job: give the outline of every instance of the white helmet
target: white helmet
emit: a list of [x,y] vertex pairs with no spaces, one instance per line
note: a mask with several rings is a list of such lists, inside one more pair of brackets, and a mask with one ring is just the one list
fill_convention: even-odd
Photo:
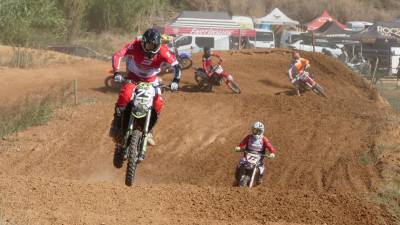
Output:
[[254,136],[258,138],[263,136],[264,130],[264,124],[261,122],[258,121],[254,123],[251,128],[251,131]]

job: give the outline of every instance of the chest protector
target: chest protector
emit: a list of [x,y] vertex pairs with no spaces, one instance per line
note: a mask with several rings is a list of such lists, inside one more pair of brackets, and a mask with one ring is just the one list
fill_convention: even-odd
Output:
[[255,137],[252,135],[249,139],[247,145],[248,150],[260,152],[263,151],[264,147],[263,149],[263,138],[261,137],[259,138]]

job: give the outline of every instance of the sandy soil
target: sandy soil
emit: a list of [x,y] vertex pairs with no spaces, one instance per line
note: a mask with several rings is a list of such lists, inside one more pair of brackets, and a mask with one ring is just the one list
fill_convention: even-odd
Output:
[[[301,97],[292,96],[286,73],[290,54],[284,50],[223,53],[225,69],[233,74],[242,89],[242,94],[234,95],[224,86],[218,87],[215,93],[203,93],[196,90],[192,69],[184,71],[179,93],[164,93],[166,104],[156,130],[155,137],[158,145],[150,149],[145,161],[138,167],[137,182],[132,188],[124,186],[125,167],[121,169],[114,168],[112,163],[114,147],[108,135],[116,93],[105,88],[103,82],[111,65],[103,62],[84,61],[66,65],[51,66],[28,70],[0,69],[0,98],[4,105],[31,93],[47,91],[46,87],[61,85],[78,78],[81,105],[57,110],[56,116],[47,124],[12,135],[0,141],[0,224],[216,224],[323,225],[340,224],[359,225],[396,224],[395,217],[390,214],[385,206],[371,201],[370,194],[376,190],[381,182],[380,170],[375,164],[362,164],[361,157],[372,149],[378,136],[386,105],[361,79],[351,73],[338,62],[318,54],[305,54],[311,62],[318,81],[326,90],[328,97],[324,99],[310,92]],[[266,175],[264,184],[253,189],[242,189],[232,186],[234,167],[241,156],[232,150],[248,132],[250,124],[258,119],[267,125],[266,134],[278,151],[276,159],[266,162]],[[194,56],[195,64],[200,65],[199,56]],[[170,80],[172,75],[166,74],[163,79]]]

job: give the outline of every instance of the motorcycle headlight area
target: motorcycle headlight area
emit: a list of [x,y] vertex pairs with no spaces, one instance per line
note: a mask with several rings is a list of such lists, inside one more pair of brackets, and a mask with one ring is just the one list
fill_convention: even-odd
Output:
[[149,111],[149,107],[145,106],[147,105],[140,104],[136,104],[138,105],[135,105],[133,112],[134,117],[139,118],[146,116],[148,111]]
[[254,168],[255,166],[255,164],[247,163],[244,165],[244,168],[250,170]]

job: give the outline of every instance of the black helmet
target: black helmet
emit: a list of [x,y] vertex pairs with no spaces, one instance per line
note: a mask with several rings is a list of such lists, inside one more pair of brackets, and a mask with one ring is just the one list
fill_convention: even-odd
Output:
[[141,43],[142,49],[149,58],[151,58],[156,54],[157,54],[161,46],[161,35],[156,29],[152,28],[149,29],[148,28],[142,36],[142,40]]

